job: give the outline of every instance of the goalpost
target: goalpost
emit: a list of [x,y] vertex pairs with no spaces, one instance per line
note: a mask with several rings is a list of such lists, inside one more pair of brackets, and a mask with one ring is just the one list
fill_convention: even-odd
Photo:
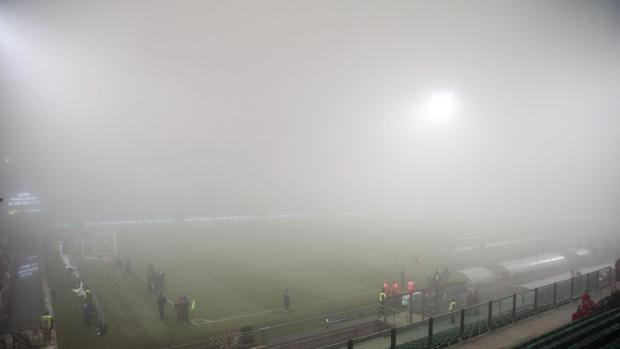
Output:
[[81,253],[82,257],[87,259],[92,258],[96,258],[108,256],[113,256],[118,254],[117,233],[110,230],[92,230],[88,231],[83,231],[80,235],[80,239]]

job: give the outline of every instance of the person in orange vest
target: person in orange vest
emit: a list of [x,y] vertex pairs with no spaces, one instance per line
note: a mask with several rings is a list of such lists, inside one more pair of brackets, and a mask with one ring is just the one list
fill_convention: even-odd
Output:
[[391,292],[394,296],[400,295],[400,289],[399,285],[397,281],[394,281],[392,285]]
[[411,294],[415,291],[415,286],[413,280],[410,278],[407,283],[407,291],[410,295]]
[[390,294],[390,290],[389,285],[387,282],[388,281],[384,281],[383,285],[383,289],[387,296],[388,295]]

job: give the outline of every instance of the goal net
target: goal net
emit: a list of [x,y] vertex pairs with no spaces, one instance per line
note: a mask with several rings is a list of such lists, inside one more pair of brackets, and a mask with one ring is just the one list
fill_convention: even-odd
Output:
[[81,235],[81,247],[82,257],[87,258],[91,257],[96,258],[94,257],[112,256],[117,254],[117,237],[116,232],[105,230],[98,231],[94,230],[92,231],[84,231]]

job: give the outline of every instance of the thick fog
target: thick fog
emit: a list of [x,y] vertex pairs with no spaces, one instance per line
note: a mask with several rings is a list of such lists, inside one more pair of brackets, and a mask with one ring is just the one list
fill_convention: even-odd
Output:
[[0,190],[5,198],[21,190],[36,193],[46,211],[56,220],[121,219],[135,217],[265,214],[300,212],[402,212],[416,216],[520,217],[617,222],[620,212],[620,5],[618,1],[255,1],[1,1],[0,6]]

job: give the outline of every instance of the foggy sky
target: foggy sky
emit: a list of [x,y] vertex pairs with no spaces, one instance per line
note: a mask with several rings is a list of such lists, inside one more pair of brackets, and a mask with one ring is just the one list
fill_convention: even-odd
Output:
[[[0,1],[0,159],[0,188],[3,195],[25,189],[39,195],[47,209],[62,217],[106,218],[145,215],[235,214],[370,209],[479,214],[619,218],[620,210],[620,1],[307,1]],[[420,110],[434,91],[453,90],[457,101],[456,112],[446,121],[429,120]]]

